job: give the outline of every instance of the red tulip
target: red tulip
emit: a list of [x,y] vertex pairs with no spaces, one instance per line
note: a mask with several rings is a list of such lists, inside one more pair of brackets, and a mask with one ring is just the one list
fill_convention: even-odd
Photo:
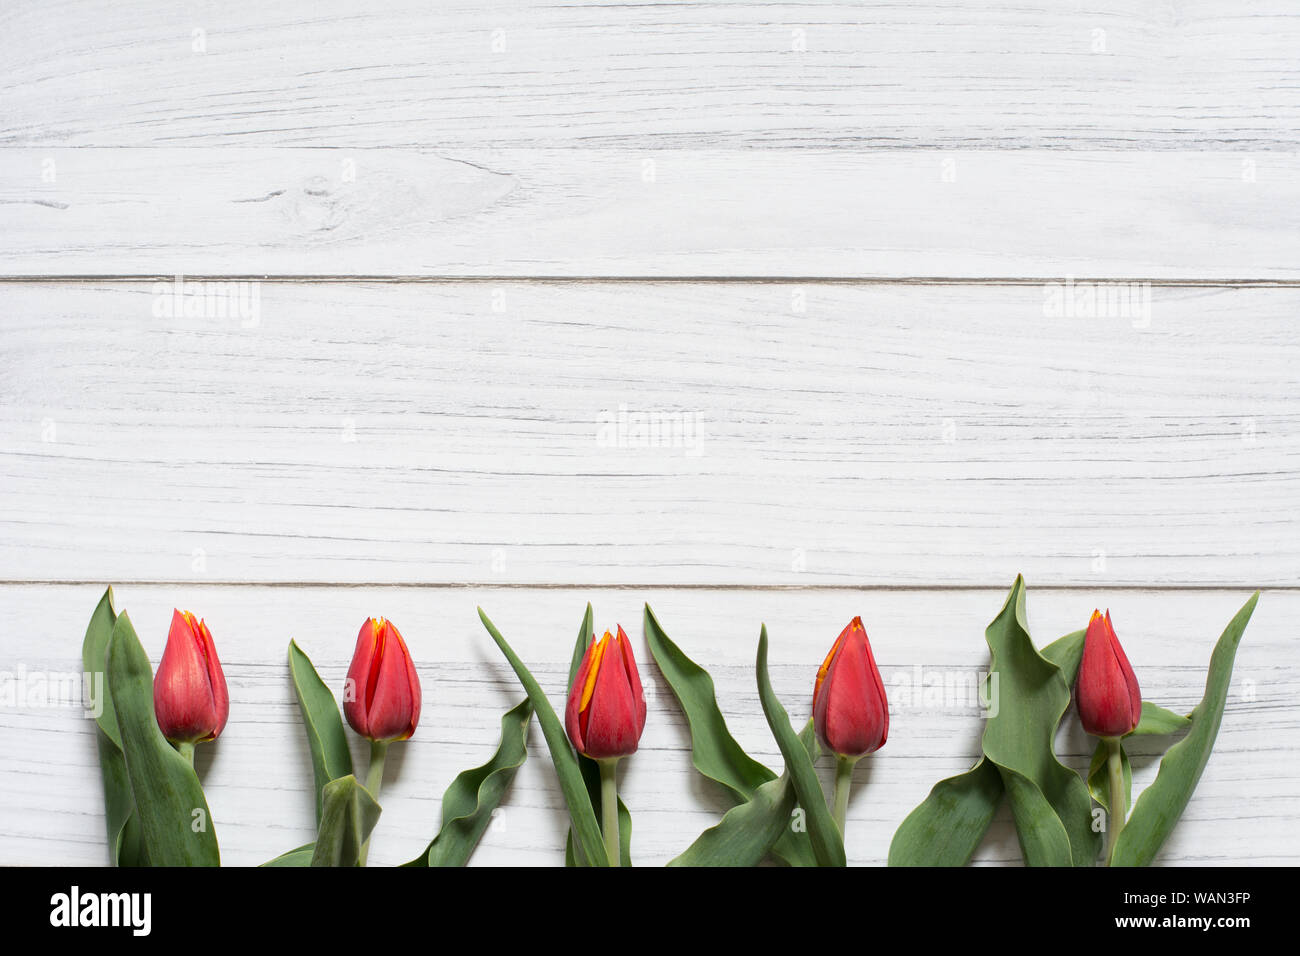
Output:
[[886,743],[889,723],[888,704],[882,680],[874,660],[866,632],[859,617],[855,617],[839,636],[818,671],[813,698],[813,719],[818,738],[827,749],[841,756],[858,757],[878,750]]
[[636,752],[646,720],[647,710],[639,674],[628,638],[620,625],[614,638],[607,630],[603,637],[588,646],[569,693],[566,711],[566,729],[575,748],[584,755],[597,760],[623,757]]
[[1078,713],[1085,732],[1100,737],[1120,737],[1132,731],[1140,721],[1142,704],[1138,682],[1114,631],[1108,610],[1104,618],[1099,610],[1095,610],[1088,626],[1076,687]]
[[229,716],[229,697],[226,682],[208,626],[189,612],[174,611],[166,646],[154,680],[154,706],[157,721],[165,737],[176,743],[192,743],[212,740],[221,733]]
[[374,741],[398,740],[410,738],[417,727],[421,706],[421,687],[409,652],[397,628],[383,617],[369,619],[362,625],[348,674],[343,709],[348,723],[361,736]]

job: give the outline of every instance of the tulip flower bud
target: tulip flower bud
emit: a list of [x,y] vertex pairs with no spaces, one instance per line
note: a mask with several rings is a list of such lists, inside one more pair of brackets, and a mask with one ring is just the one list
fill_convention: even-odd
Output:
[[350,726],[360,735],[372,741],[402,740],[411,737],[417,725],[421,707],[421,687],[409,652],[397,628],[383,617],[369,619],[362,625],[348,674],[343,706],[344,714]]
[[189,612],[174,611],[166,646],[154,680],[153,696],[156,719],[165,737],[177,744],[191,744],[216,738],[224,728],[229,714],[229,698],[226,682],[208,627]]
[[840,756],[857,758],[880,749],[886,743],[889,723],[888,704],[882,680],[874,660],[868,639],[860,617],[855,617],[839,636],[818,671],[813,696],[813,721],[818,738],[824,747]]
[[647,709],[639,674],[628,638],[620,625],[614,638],[607,630],[602,638],[589,644],[570,690],[566,710],[566,728],[571,741],[579,753],[596,760],[624,757],[636,752],[647,717]]
[[1077,707],[1081,723],[1087,733],[1100,737],[1121,737],[1136,728],[1141,716],[1142,704],[1138,682],[1114,631],[1108,610],[1104,618],[1099,610],[1095,610],[1089,622],[1076,687]]

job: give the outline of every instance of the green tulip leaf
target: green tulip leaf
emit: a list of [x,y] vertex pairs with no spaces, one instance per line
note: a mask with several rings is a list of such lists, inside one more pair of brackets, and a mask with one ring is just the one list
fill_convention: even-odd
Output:
[[1181,732],[1191,727],[1192,722],[1190,718],[1160,707],[1148,701],[1143,701],[1140,719],[1138,724],[1129,736],[1140,735],[1169,735]]
[[1019,575],[1001,611],[985,631],[991,655],[989,688],[996,674],[996,716],[986,722],[982,743],[984,753],[1001,771],[1027,865],[1094,866],[1099,849],[1099,835],[1092,830],[1090,796],[1084,780],[1057,760],[1053,744],[1059,722],[1070,704],[1071,692],[1061,668],[1035,649],[1025,622],[1025,585]]
[[773,691],[768,670],[768,639],[765,624],[760,632],[756,664],[758,691],[764,715],[785,760],[786,770],[792,781],[800,804],[806,815],[807,831],[817,863],[822,866],[846,866],[846,859],[842,835],[830,812],[811,758],[791,724],[788,714]]
[[117,617],[114,607],[112,587],[108,587],[92,615],[83,643],[83,672],[93,682],[92,687],[98,692],[96,722],[99,727],[120,752],[122,744],[121,737],[111,696],[108,692],[106,670],[108,649]]
[[287,649],[291,677],[309,744],[315,780],[316,821],[319,828],[323,812],[323,788],[329,781],[353,774],[353,763],[338,706],[331,692],[321,679],[308,656],[291,640]]
[[[571,658],[567,687],[572,688],[587,648],[594,639],[594,613],[592,605],[588,602]],[[598,762],[578,753],[577,758],[594,812],[598,820],[603,819],[603,805]],[[619,831],[620,843],[620,866],[631,867],[630,851],[632,827],[630,812],[620,796],[618,798]],[[571,828],[566,836],[566,866],[576,866],[577,861]]]
[[[1090,763],[1087,779],[1087,783],[1091,796],[1107,813],[1111,815],[1109,787],[1108,754],[1107,743],[1103,740],[1099,740]],[[1126,818],[1132,803],[1132,765],[1127,753],[1121,745],[1120,753],[1125,803],[1123,813]]]
[[[703,776],[721,785],[727,797],[738,804],[753,798],[758,789],[776,779],[776,774],[746,753],[733,738],[717,703],[715,687],[709,673],[684,654],[665,632],[647,603],[644,615],[644,631],[652,656],[682,709],[691,735],[692,763]],[[780,838],[772,849],[775,855],[790,865],[817,865],[806,831],[792,831],[782,823]],[[768,810],[776,806],[768,799]],[[742,814],[737,819],[747,819],[749,814]]]
[[312,864],[316,843],[312,842],[284,853],[260,866],[264,868],[285,867],[308,867]]
[[[1072,853],[1069,835],[1055,809],[1038,785],[1028,777],[1010,768],[999,767],[1014,819],[1024,861],[1027,866],[1072,866]],[[1088,805],[1090,823],[1092,804]]]
[[509,662],[529,697],[544,735],[569,812],[571,825],[584,861],[597,866],[609,865],[599,824],[585,785],[580,766],[561,722],[536,680],[483,611],[478,607],[479,618]]
[[1073,688],[1081,662],[1086,633],[1085,628],[1066,635],[1043,648],[1040,655],[1059,668],[1063,679],[1068,688]]
[[219,851],[211,815],[195,771],[186,759],[171,746],[158,727],[153,708],[153,675],[150,663],[126,613],[117,616],[108,646],[107,667],[109,693],[113,699],[125,763],[139,823],[143,854],[153,866],[219,866]]
[[106,834],[111,866],[136,866],[145,864],[140,843],[139,824],[121,745],[121,738],[107,684],[106,673],[107,651],[117,616],[113,606],[113,596],[111,587],[106,590],[93,614],[83,641],[83,673],[90,686],[92,698],[89,702],[96,711],[96,741],[104,793]]
[[788,825],[797,800],[794,788],[788,777],[783,775],[758,787],[749,800],[732,807],[715,826],[705,830],[685,851],[669,862],[668,866],[703,867],[747,867],[759,865]]
[[[1145,735],[1168,735],[1181,732],[1191,726],[1190,719],[1144,700],[1139,724],[1126,737]],[[1109,814],[1109,773],[1107,767],[1108,750],[1104,741],[1099,740],[1090,764],[1087,781],[1092,798]],[[1126,817],[1132,805],[1132,767],[1127,751],[1121,746],[1120,751],[1125,799],[1124,813]]]
[[[361,865],[361,857],[367,841],[380,816],[381,808],[372,795],[352,774],[325,783],[323,790],[323,810],[317,839],[312,848],[311,867],[356,867]],[[304,852],[308,847],[302,847],[287,856]],[[287,862],[280,865],[302,865]]]
[[[757,865],[770,853],[784,834],[791,832],[791,817],[797,805],[797,794],[788,770],[780,776],[757,787],[748,799],[729,810],[718,824],[704,831],[687,850],[669,862],[668,866],[699,866],[740,867]],[[800,740],[810,760],[815,760],[817,749],[813,725],[810,720],[800,735]],[[811,854],[811,843],[804,842],[806,846]]]
[[403,866],[410,867],[458,867],[466,865],[481,837],[491,823],[493,814],[501,803],[519,767],[525,762],[527,755],[526,738],[533,711],[531,701],[525,699],[502,716],[499,745],[488,763],[460,773],[443,794],[441,829],[421,855]]
[[1004,793],[1002,778],[997,766],[982,756],[975,767],[965,773],[941,780],[931,790],[927,798],[909,814],[892,837],[888,858],[888,866],[961,866],[968,862],[985,835]]
[[651,653],[686,717],[691,736],[693,765],[701,774],[726,788],[737,803],[749,799],[757,788],[775,779],[777,775],[747,754],[732,736],[717,703],[714,683],[708,673],[683,653],[669,638],[647,603],[644,614],[644,630]]
[[1115,866],[1143,866],[1152,862],[1188,804],[1210,756],[1222,719],[1237,648],[1259,598],[1257,590],[1233,618],[1219,639],[1211,656],[1203,698],[1190,715],[1190,727],[1185,737],[1169,749],[1162,759],[1155,781],[1140,795],[1124,828],[1118,837],[1111,863]]
[[[1070,690],[1080,665],[1086,630],[1075,630],[1034,653],[1023,619],[1024,582],[1018,577],[1001,612],[985,633],[993,657],[989,672],[999,674],[997,710],[987,720],[982,746],[983,756],[970,771],[940,781],[900,825],[890,845],[889,866],[953,866],[967,863],[985,835],[1005,792],[1011,801],[1024,857],[1029,864],[1091,865],[1099,849],[1100,836],[1091,833],[1091,806],[1085,785],[1056,760],[1051,741],[1070,701]],[[1009,692],[1016,698],[1009,710],[1006,706]],[[1008,767],[1000,765],[995,755],[1010,762]]]

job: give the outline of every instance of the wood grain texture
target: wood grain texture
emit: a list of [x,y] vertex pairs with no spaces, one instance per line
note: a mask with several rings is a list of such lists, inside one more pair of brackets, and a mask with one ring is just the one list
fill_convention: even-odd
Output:
[[[850,804],[849,862],[882,864],[894,828],[937,780],[970,766],[981,726],[966,692],[987,660],[982,634],[1016,572],[1027,573],[1034,635],[1042,645],[1109,604],[1148,698],[1183,711],[1199,699],[1210,646],[1251,589],[1269,585],[1243,643],[1218,747],[1161,864],[1300,863],[1297,810],[1300,426],[1300,89],[1294,81],[1300,23],[1288,3],[1082,4],[743,2],[720,4],[415,2],[182,5],[18,0],[0,17],[0,645],[0,691],[77,668],[85,620],[110,581],[156,663],[173,605],[203,613],[215,631],[235,704],[226,734],[198,757],[227,863],[256,864],[311,838],[310,766],[283,654],[294,636],[337,686],[362,618],[380,612],[399,620],[420,665],[427,705],[417,738],[393,750],[372,861],[397,864],[426,844],[452,776],[486,759],[519,688],[473,615],[481,602],[557,700],[584,601],[632,632],[650,691],[650,725],[623,779],[638,865],[665,863],[726,808],[689,766],[688,734],[640,639],[641,602],[651,600],[670,634],[713,673],[736,737],[770,765],[778,758],[754,696],[752,656],[760,620],[771,628],[774,687],[801,720],[817,662],[846,619],[864,614],[891,694],[892,735]],[[106,862],[92,726],[76,709],[22,701],[0,705],[0,864]],[[537,732],[530,758],[473,863],[558,865],[566,817]],[[154,276],[278,279],[253,285],[216,285],[189,316]],[[976,862],[1020,860],[1005,808]],[[1071,722],[1058,743],[1070,766],[1085,768],[1091,747]],[[1155,777],[1157,744],[1143,741],[1133,762],[1139,788]],[[922,691],[929,679],[952,683],[961,699]]]
[[1293,80],[1300,35],[1292,6],[1280,0],[1241,5],[1218,0],[1136,7],[1119,1],[1010,4],[969,0],[901,4],[799,2],[726,4],[387,2],[360,8],[343,0],[320,0],[309,5],[250,2],[166,8],[144,1],[82,2],[9,2],[0,23],[0,55],[6,64],[0,143],[15,145],[182,145],[445,146],[817,147],[1072,148],[1165,149],[1194,143],[1226,148],[1293,149],[1300,126],[1300,92]]
[[1045,287],[892,287],[672,284],[260,284],[257,317],[154,317],[173,290],[144,284],[8,284],[0,287],[0,481],[0,576],[7,580],[280,581],[503,584],[996,585],[1023,570],[1039,584],[1294,586],[1299,570],[1300,443],[1295,402],[1300,290],[1151,288],[1150,318],[1044,317]]
[[[624,765],[620,787],[634,817],[633,862],[657,866],[674,856],[726,809],[717,792],[690,768],[688,731],[641,638],[642,605],[648,600],[673,639],[716,677],[721,707],[741,745],[769,765],[780,765],[754,689],[753,656],[761,620],[769,626],[773,685],[798,723],[807,719],[815,668],[845,621],[863,614],[892,704],[889,744],[857,771],[847,850],[852,864],[882,864],[894,829],[937,780],[971,765],[982,723],[972,687],[988,660],[982,632],[1003,601],[1005,589],[968,592],[584,590],[201,587],[115,587],[156,667],[173,605],[202,613],[211,628],[231,687],[231,722],[217,743],[200,747],[198,761],[226,863],[253,865],[310,839],[313,816],[310,761],[284,658],[290,636],[312,655],[327,685],[341,687],[357,628],[368,614],[386,614],[401,626],[422,677],[425,705],[416,737],[391,751],[371,861],[385,866],[409,859],[430,836],[443,790],[458,771],[484,761],[495,745],[499,716],[522,692],[474,613],[481,603],[555,700],[562,701],[569,653],[586,601],[593,600],[598,627],[625,624],[649,689],[649,719],[640,751]],[[1265,592],[1240,649],[1219,741],[1192,802],[1158,862],[1165,864],[1300,863],[1300,822],[1293,797],[1299,778],[1300,726],[1293,703],[1300,686],[1293,645],[1300,595]],[[0,843],[6,864],[105,862],[92,723],[77,708],[1,707]],[[1030,580],[1029,620],[1039,645],[1082,625],[1095,605],[1109,606],[1147,698],[1184,712],[1199,701],[1212,643],[1248,595],[1244,592],[1062,592],[1035,588]],[[102,589],[97,586],[0,587],[6,672],[23,667],[28,675],[79,669],[81,634]],[[488,833],[472,864],[556,865],[561,861],[566,814],[537,727],[532,728],[529,760],[518,776],[494,831]],[[984,864],[1019,861],[1014,831],[1003,811],[976,859]],[[1084,770],[1093,747],[1070,717],[1057,743],[1064,762]],[[1160,741],[1134,745],[1135,789],[1155,778]]]
[[533,149],[59,148],[0,148],[0,276],[212,275],[609,277],[1050,278],[1075,277],[1195,280],[1300,280],[1300,154],[1242,152],[952,151]]

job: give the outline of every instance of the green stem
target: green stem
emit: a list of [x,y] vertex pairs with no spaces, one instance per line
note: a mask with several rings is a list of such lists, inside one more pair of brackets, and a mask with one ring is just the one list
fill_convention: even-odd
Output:
[[1123,780],[1122,763],[1122,745],[1119,737],[1104,738],[1108,750],[1107,761],[1110,804],[1107,822],[1107,837],[1105,853],[1106,864],[1110,865],[1116,843],[1125,823],[1126,809],[1126,801]]
[[598,761],[600,773],[604,844],[610,866],[619,867],[621,862],[618,805],[616,779],[618,758]]
[[194,765],[195,742],[180,742],[175,745],[178,751],[187,761],[192,769]]
[[846,831],[846,818],[853,771],[858,758],[836,755],[836,767],[834,801],[833,816],[843,838]]
[[[365,787],[377,803],[382,786],[385,760],[390,741],[371,741],[371,749],[370,762],[365,783]],[[368,858],[369,844],[368,838],[362,848],[359,859],[359,864],[364,867]]]

